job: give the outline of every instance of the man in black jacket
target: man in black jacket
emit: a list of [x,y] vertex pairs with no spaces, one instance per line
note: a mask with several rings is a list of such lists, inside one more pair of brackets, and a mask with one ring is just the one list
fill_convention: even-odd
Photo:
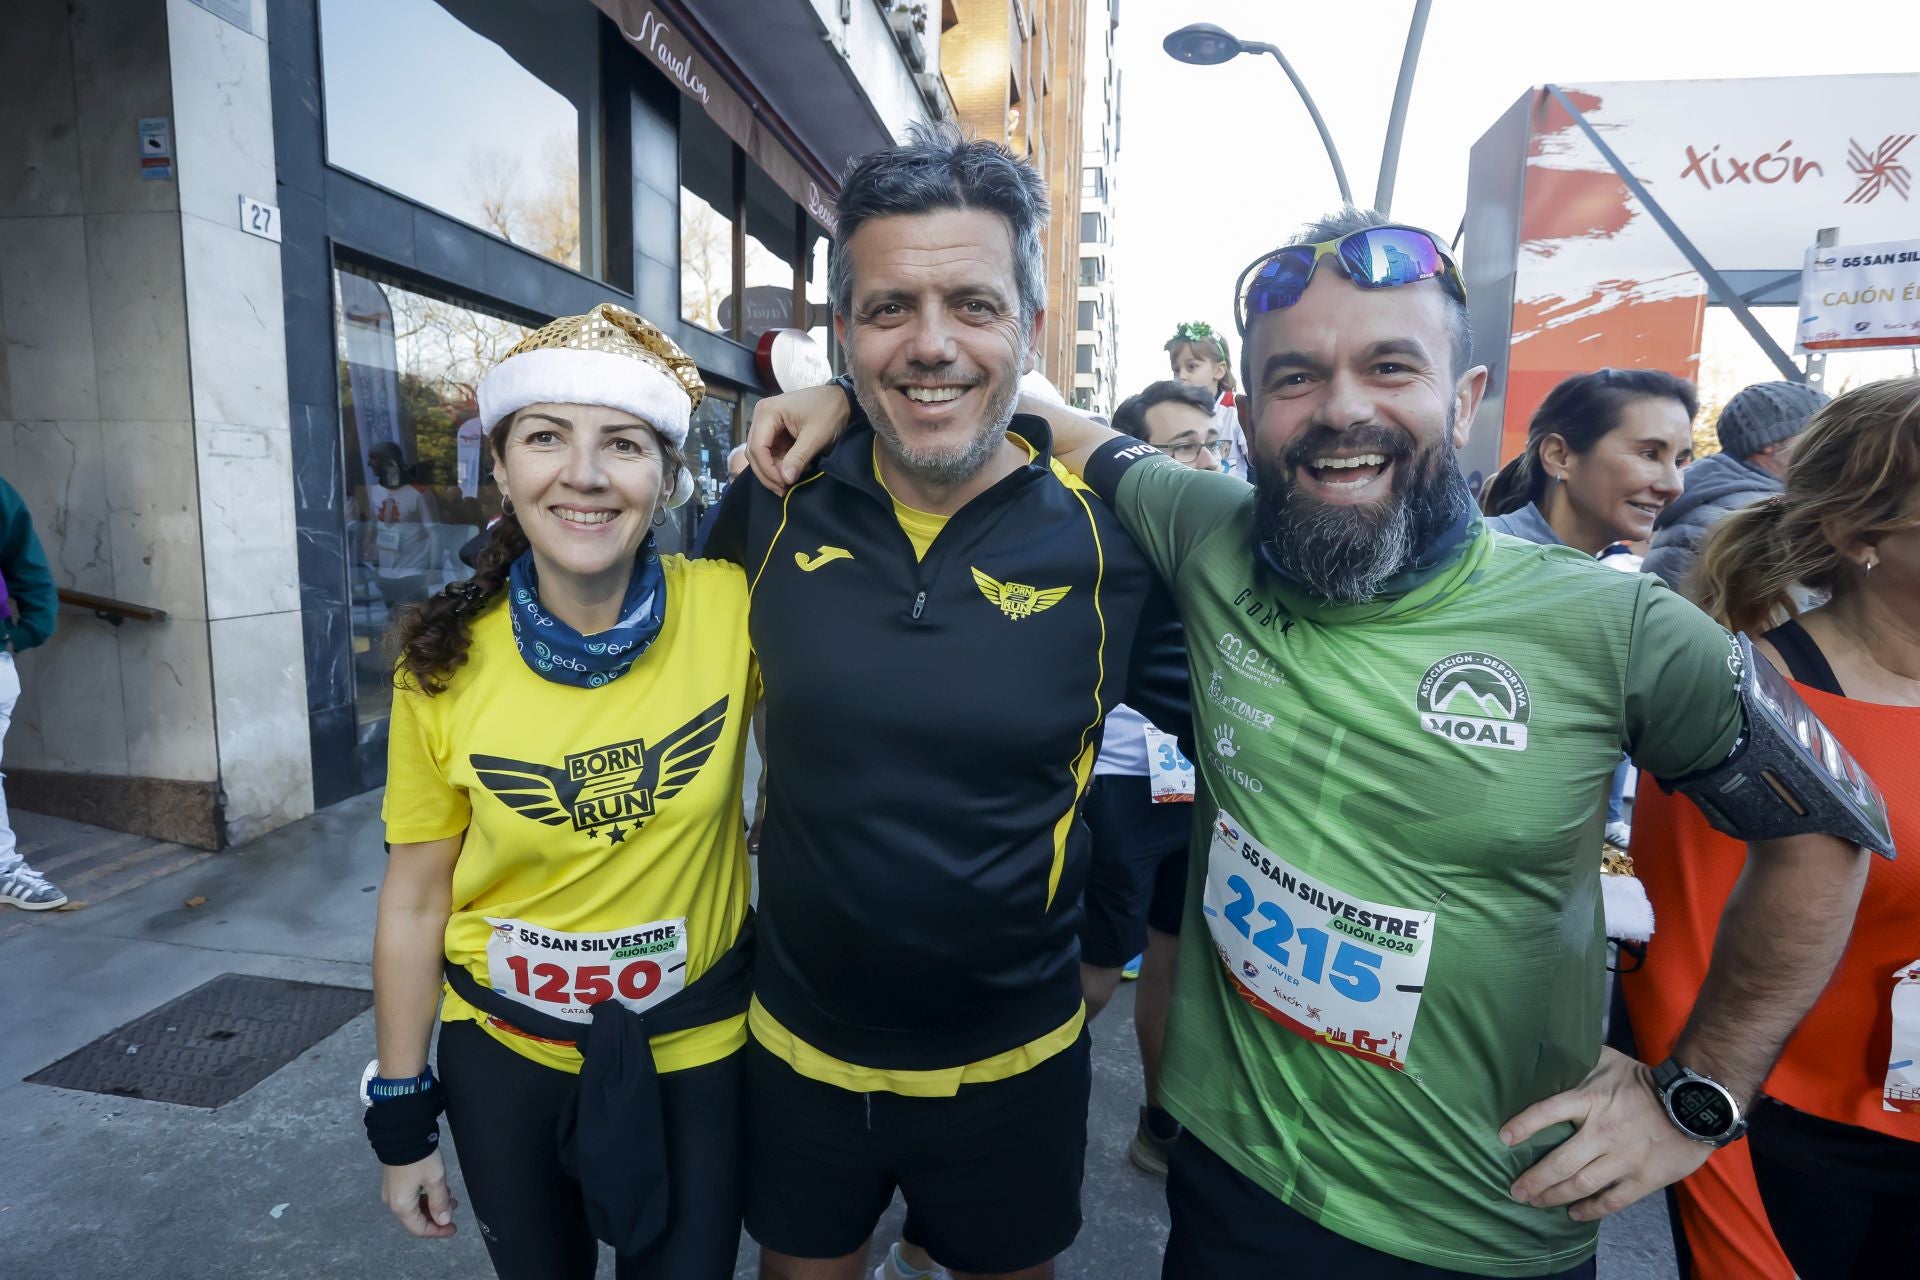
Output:
[[750,1017],[747,1229],[763,1244],[763,1275],[784,1280],[851,1280],[861,1274],[872,1229],[897,1187],[909,1202],[909,1233],[958,1276],[1044,1277],[1078,1231],[1090,1070],[1077,941],[1088,841],[1078,814],[1108,711],[1124,699],[1163,725],[1187,724],[1178,627],[1147,563],[1110,513],[1051,459],[1045,421],[1013,413],[1044,320],[1043,183],[1032,167],[998,146],[932,130],[859,162],[842,191],[831,287],[857,405],[852,427],[815,475],[778,498],[746,475],[726,495],[706,552],[743,563],[753,588],[751,627],[766,687],[768,801],[760,864],[760,951]]

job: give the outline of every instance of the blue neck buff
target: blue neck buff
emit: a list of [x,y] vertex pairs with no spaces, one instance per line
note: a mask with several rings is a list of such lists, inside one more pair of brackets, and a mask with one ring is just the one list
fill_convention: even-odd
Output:
[[540,603],[537,573],[530,550],[521,554],[510,567],[509,611],[516,648],[528,666],[547,681],[595,689],[624,675],[653,642],[663,626],[666,597],[664,574],[654,540],[650,534],[641,548],[621,606],[620,619],[610,628],[587,638],[545,610]]

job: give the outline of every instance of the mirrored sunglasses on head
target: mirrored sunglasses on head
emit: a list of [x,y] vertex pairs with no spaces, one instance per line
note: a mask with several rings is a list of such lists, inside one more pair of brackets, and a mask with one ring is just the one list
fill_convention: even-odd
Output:
[[1296,305],[1323,258],[1331,257],[1345,276],[1361,289],[1385,289],[1438,278],[1451,294],[1465,302],[1465,287],[1457,264],[1443,243],[1429,232],[1409,226],[1394,225],[1367,228],[1318,243],[1286,246],[1262,256],[1243,270],[1236,286],[1236,323],[1243,338],[1253,317]]

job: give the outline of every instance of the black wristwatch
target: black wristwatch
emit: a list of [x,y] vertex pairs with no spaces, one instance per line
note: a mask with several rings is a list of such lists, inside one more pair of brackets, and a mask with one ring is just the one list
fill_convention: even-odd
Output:
[[1669,1119],[1687,1137],[1717,1148],[1726,1147],[1746,1134],[1748,1123],[1732,1093],[1717,1081],[1691,1070],[1670,1057],[1653,1069],[1654,1088]]

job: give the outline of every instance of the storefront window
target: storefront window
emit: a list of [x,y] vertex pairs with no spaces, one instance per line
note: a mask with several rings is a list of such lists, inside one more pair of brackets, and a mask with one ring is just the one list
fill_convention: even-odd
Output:
[[684,455],[695,480],[695,491],[692,500],[667,514],[667,522],[655,535],[663,552],[696,552],[695,531],[701,517],[717,502],[727,482],[726,458],[734,444],[738,411],[738,392],[708,382],[707,394],[692,415]]
[[749,162],[746,168],[747,216],[745,246],[745,302],[740,339],[745,345],[754,346],[768,329],[794,327],[795,252],[797,240],[798,207],[762,169]]
[[342,439],[349,495],[347,541],[352,644],[361,742],[376,738],[390,711],[392,659],[382,642],[399,609],[469,575],[457,552],[499,515],[500,505],[477,416],[475,390],[483,372],[529,331],[519,324],[463,305],[408,290],[369,273],[344,266],[335,273]]
[[568,267],[593,270],[582,254],[594,241],[590,203],[583,200],[582,156],[593,154],[582,128],[592,119],[597,67],[595,19],[591,6],[556,0],[320,0],[327,152],[329,162]]
[[733,143],[704,112],[689,107],[681,112],[680,141],[681,163],[680,212],[681,252],[681,310],[683,319],[714,332],[727,332],[719,312],[733,291]]
[[806,225],[809,241],[807,277],[805,295],[807,307],[805,328],[824,351],[831,351],[833,345],[831,325],[831,300],[829,280],[829,259],[831,240],[817,224],[810,222]]

